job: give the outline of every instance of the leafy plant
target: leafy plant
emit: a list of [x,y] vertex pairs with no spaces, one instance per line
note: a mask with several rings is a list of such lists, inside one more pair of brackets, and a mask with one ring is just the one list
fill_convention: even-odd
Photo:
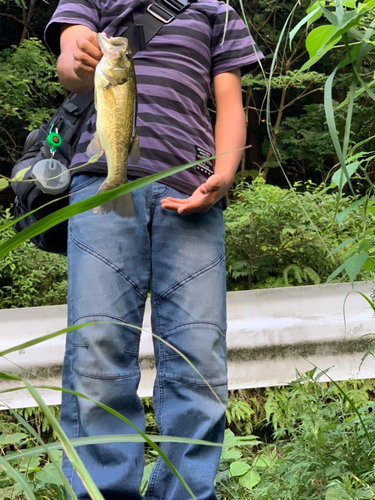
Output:
[[253,460],[255,455],[252,454],[251,449],[262,443],[256,437],[251,435],[237,438],[229,428],[225,432],[223,447],[218,473],[216,477],[215,482],[220,497],[225,496],[225,492],[229,489],[233,490],[237,492],[240,486],[244,487],[249,490],[256,486],[260,480],[260,476],[256,469],[263,466],[262,458],[258,457]]
[[[263,178],[259,177],[250,185],[238,186],[235,193],[235,200],[225,212],[228,285],[230,290],[261,288],[275,280],[278,286],[288,286],[294,274],[294,284],[314,284],[325,281],[340,264],[345,251],[343,245],[337,252],[333,251],[344,243],[349,246],[354,241],[363,222],[363,218],[358,206],[351,209],[351,218],[338,219],[335,215],[337,208],[337,197],[333,194],[328,194],[326,188],[307,185],[308,191],[292,191],[265,184]],[[350,206],[352,200],[347,197],[340,200],[339,209],[343,211]],[[372,213],[368,213],[366,219],[369,223],[374,221]],[[296,189],[302,187],[297,183]]]
[[[20,246],[0,261],[0,309],[11,308],[61,304],[66,303],[67,273],[66,258],[61,256],[40,251],[31,242],[27,242]],[[17,233],[11,226],[0,233],[0,244],[6,241]],[[10,209],[0,212],[0,227],[12,221]]]
[[18,47],[14,46],[0,52],[0,150],[6,154],[0,161],[15,161],[21,150],[19,146],[25,135],[25,131],[30,131],[38,127],[52,115],[55,108],[54,103],[56,99],[63,91],[57,79],[55,58],[50,54],[39,40],[33,38],[22,42]]
[[[16,498],[24,498],[25,484],[32,491],[37,500],[51,499],[60,500],[66,500],[66,495],[62,487],[63,483],[55,465],[51,463],[43,450],[39,453],[28,457],[22,457],[22,450],[34,447],[38,443],[34,435],[49,441],[54,439],[48,420],[38,408],[28,408],[16,411],[20,415],[24,415],[35,430],[32,435],[25,427],[21,427],[12,413],[4,411],[0,413],[1,432],[0,437],[0,455],[12,457],[8,463],[18,472],[19,476],[12,477],[3,470],[0,473],[0,498],[5,500]],[[61,467],[61,451],[57,450],[51,452],[56,463]],[[59,407],[50,408],[55,414],[59,412]]]

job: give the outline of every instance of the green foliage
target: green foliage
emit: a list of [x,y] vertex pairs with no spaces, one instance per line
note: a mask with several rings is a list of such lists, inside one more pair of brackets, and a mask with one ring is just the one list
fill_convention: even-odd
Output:
[[[366,499],[375,497],[374,449],[375,435],[374,410],[375,380],[342,382],[338,384],[319,382],[323,372],[319,373],[314,369],[304,375],[298,375],[297,379],[288,386],[277,388],[264,389],[265,397],[264,403],[266,418],[262,425],[271,425],[274,431],[270,445],[257,442],[254,448],[234,446],[224,448],[219,472],[216,479],[219,496],[224,499],[236,499],[241,498],[263,500],[324,500]],[[256,483],[249,487],[239,481],[252,471],[258,474]],[[350,403],[349,399],[354,403],[363,421],[364,427]],[[370,437],[371,445],[364,432],[364,428]],[[270,441],[267,432],[265,437]]]
[[260,472],[265,463],[269,463],[269,458],[262,454],[256,457],[251,449],[258,446],[262,443],[255,436],[249,435],[242,437],[236,437],[230,429],[226,429],[220,463],[217,475],[215,480],[216,491],[220,500],[224,497],[229,490],[233,495],[237,495],[241,487],[251,491],[260,481]]
[[[40,251],[29,241],[20,246],[0,261],[0,309],[62,304],[66,303],[67,271],[65,257]],[[0,244],[16,234],[12,227],[0,232]],[[10,208],[0,214],[0,225],[11,220]]]
[[[66,495],[62,487],[61,478],[53,464],[49,462],[45,453],[28,457],[20,457],[11,461],[11,465],[21,474],[21,478],[29,485],[37,500],[66,500]],[[15,451],[31,448],[39,444],[33,436],[19,424],[13,415],[7,411],[1,411],[0,416],[0,455],[5,456]],[[47,419],[39,408],[27,408],[16,410],[36,431],[45,442],[55,441],[56,437]],[[10,478],[4,470],[0,474],[0,499],[4,500],[13,499],[24,499],[24,490],[21,482]],[[53,452],[54,458],[61,467],[62,455],[60,450]],[[55,416],[59,415],[59,407],[49,407]]]
[[0,159],[4,161],[16,160],[19,156],[21,151],[19,147],[25,137],[25,131],[30,131],[37,128],[54,113],[56,99],[62,92],[62,88],[57,80],[55,58],[45,48],[38,39],[29,39],[22,42],[18,47],[14,46],[0,52],[0,150],[6,156]]
[[[351,198],[340,199],[338,206],[337,196],[329,194],[321,188],[308,190],[303,192],[287,190],[265,184],[262,178],[257,178],[251,185],[237,186],[235,193],[235,200],[225,212],[226,230],[226,240],[228,275],[228,289],[237,290],[266,287],[276,283],[278,287],[293,284],[317,284],[325,281],[328,277],[341,263],[341,258],[347,249],[341,250],[328,257],[339,245],[351,239],[353,241],[361,230],[363,218],[358,209],[352,211],[351,215],[339,223],[335,214],[351,204]],[[367,220],[373,222],[373,215],[368,212]]]
[[[375,459],[373,448],[365,437],[362,426],[356,414],[341,393],[336,392],[334,384],[326,386],[318,383],[321,374],[317,375],[313,372],[299,377],[284,394],[280,411],[278,415],[278,427],[273,435],[277,441],[276,447],[279,459],[275,465],[264,472],[255,498],[269,499],[273,498],[284,499],[294,498],[305,499],[334,498],[333,493],[346,491],[347,498],[373,498],[367,494],[375,486],[375,476],[373,470]],[[372,416],[375,406],[374,402],[369,402],[359,409],[372,442],[375,437],[375,428]],[[284,413],[284,420],[279,417]]]
[[[332,164],[333,156],[333,148],[328,129],[323,125],[325,120],[323,104],[308,104],[303,107],[297,116],[285,117],[277,132],[277,145],[279,150],[279,154],[287,175],[292,179],[297,176],[305,180],[319,173],[323,180]],[[277,158],[273,157],[264,163],[263,166],[278,167],[278,163]]]

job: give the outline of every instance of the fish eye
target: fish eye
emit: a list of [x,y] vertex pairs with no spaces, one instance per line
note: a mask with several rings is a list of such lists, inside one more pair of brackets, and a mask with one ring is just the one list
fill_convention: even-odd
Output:
[[132,58],[132,56],[130,52],[128,51],[126,51],[125,53],[126,59],[127,57],[130,61]]

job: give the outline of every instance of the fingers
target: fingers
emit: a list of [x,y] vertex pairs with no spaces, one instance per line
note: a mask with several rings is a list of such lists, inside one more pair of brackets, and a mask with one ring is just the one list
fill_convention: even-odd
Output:
[[209,197],[192,196],[186,199],[166,198],[161,201],[161,206],[163,209],[172,210],[177,212],[181,214],[188,214],[192,213],[199,212],[203,213],[208,211],[214,203],[214,198]]
[[73,54],[74,62],[73,69],[79,78],[87,78],[94,75],[96,67],[102,57],[102,53],[97,42],[96,33],[90,32],[77,39],[77,47]]

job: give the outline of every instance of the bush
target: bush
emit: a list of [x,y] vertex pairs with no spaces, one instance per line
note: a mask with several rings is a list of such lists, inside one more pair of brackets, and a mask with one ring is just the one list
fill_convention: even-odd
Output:
[[[332,256],[328,255],[345,241],[356,237],[363,224],[363,216],[358,209],[352,211],[350,217],[346,217],[340,225],[336,218],[336,212],[340,212],[353,201],[348,197],[341,199],[339,205],[335,194],[329,194],[322,189],[307,185],[308,189],[302,192],[289,190],[266,184],[259,176],[251,185],[237,186],[234,195],[234,200],[225,212],[228,290],[240,290],[256,288],[266,288],[306,284],[318,284],[326,279],[341,263],[343,252],[338,251]],[[362,273],[360,279],[368,276]]]
[[[66,303],[67,275],[66,257],[40,251],[30,241],[18,247],[0,261],[0,309],[62,304]],[[12,227],[0,232],[0,243],[14,235],[16,231]],[[0,214],[0,226],[11,220],[10,208]]]
[[266,398],[264,407],[266,415],[264,423],[271,424],[274,430],[271,444],[260,444],[253,435],[236,439],[231,431],[227,430],[219,472],[216,479],[219,498],[228,500],[241,498],[263,500],[352,500],[373,499],[375,495],[375,475],[374,471],[375,453],[373,444],[375,436],[374,414],[375,403],[369,399],[374,396],[374,381],[350,381],[337,384],[320,384],[319,380],[322,374],[312,370],[284,388],[270,388],[265,390]]

